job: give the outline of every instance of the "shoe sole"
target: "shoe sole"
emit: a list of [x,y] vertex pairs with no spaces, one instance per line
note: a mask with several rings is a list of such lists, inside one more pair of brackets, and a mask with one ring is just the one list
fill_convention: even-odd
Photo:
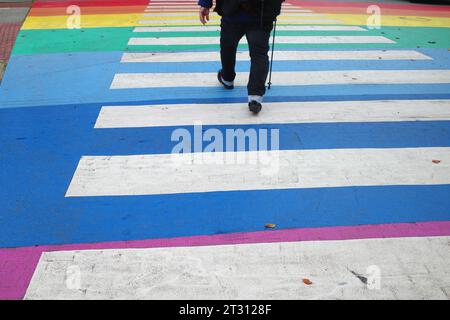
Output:
[[221,75],[220,70],[217,74],[217,78],[220,83],[222,84],[225,89],[229,90],[234,89],[234,86],[230,86],[225,84],[222,80],[221,77]]
[[257,114],[262,110],[262,106],[260,105],[251,105],[250,107],[249,105],[249,110],[255,114]]

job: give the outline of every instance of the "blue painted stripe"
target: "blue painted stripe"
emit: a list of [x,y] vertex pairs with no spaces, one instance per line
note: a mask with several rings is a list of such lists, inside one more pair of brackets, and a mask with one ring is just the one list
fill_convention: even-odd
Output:
[[[292,71],[322,71],[345,70],[437,70],[450,69],[450,58],[445,61],[424,60],[346,60],[288,61],[274,61],[273,68],[273,72]],[[148,73],[152,72],[171,73],[202,72],[215,72],[221,68],[220,61],[210,61],[208,62],[175,62],[164,63],[160,62],[156,63],[123,63],[120,67],[120,73]],[[236,72],[244,72],[249,70],[250,66],[249,61],[238,61],[236,64]]]
[[[414,51],[418,51],[434,59],[432,60],[356,60],[337,60],[297,61],[276,61],[273,66],[273,71],[310,71],[343,70],[410,70],[414,69],[418,70],[433,69],[439,70],[446,69],[450,69],[450,56],[447,49],[414,49]],[[178,72],[182,73],[187,72],[214,72],[221,68],[220,62],[210,62],[205,62],[149,63],[125,63],[120,66],[120,72],[127,73],[158,72]],[[249,61],[237,61],[236,68],[236,72],[249,71]],[[329,50],[332,51],[358,51],[356,50]],[[195,51],[191,54],[195,55]]]
[[[356,148],[397,148],[450,146],[450,121],[435,121],[431,122],[409,122],[353,123],[325,123],[303,124],[282,124],[218,126],[203,126],[204,131],[210,128],[219,129],[225,137],[225,130],[241,128],[245,130],[249,128],[262,129],[280,129],[280,150],[319,149]],[[177,143],[170,140],[172,132],[177,128],[183,127],[161,127],[153,128],[98,129],[90,138],[93,142],[85,144],[81,148],[85,155],[108,155],[170,153]],[[190,132],[193,138],[193,127],[184,127]],[[207,146],[208,142],[204,142],[203,147]]]
[[[334,95],[312,96],[273,96],[267,95],[263,98],[265,102],[291,102],[336,101],[359,101],[382,100],[419,100],[442,99],[450,99],[450,93],[431,93],[417,94],[407,93],[405,94],[377,94],[355,95]],[[222,103],[247,103],[247,97],[241,96],[243,97],[231,97],[225,98],[221,97],[215,98],[204,98],[200,97],[184,98],[179,99],[175,98],[144,100],[112,101],[106,101],[94,103],[85,103],[78,105],[81,107],[93,107],[100,105],[104,106],[106,105],[111,106],[144,105],[171,104],[199,104]],[[47,107],[57,108],[64,107],[69,107],[74,104],[70,103],[69,104],[45,105],[31,105],[26,107],[42,108]],[[0,109],[13,109],[18,106],[13,105],[0,107]],[[23,107],[22,105],[17,108]]]
[[[20,154],[16,156],[14,150],[5,149],[9,144],[18,143],[18,150],[20,146],[32,152],[24,158],[24,165],[29,162],[28,158],[33,153],[38,153],[44,150],[50,154],[59,149],[65,150],[77,160],[83,155],[106,155],[170,153],[176,142],[171,142],[171,134],[176,127],[127,128],[117,129],[94,129],[94,125],[102,105],[53,107],[4,109],[0,111],[0,124],[2,161],[7,160],[16,165],[21,158]],[[280,149],[285,150],[308,149],[361,148],[441,147],[450,145],[450,121],[407,121],[401,122],[342,123],[263,124],[259,125],[228,125],[214,126],[224,134],[226,129],[239,128],[271,129],[277,127],[280,131]],[[193,134],[193,126],[186,126],[185,128]],[[213,126],[205,126],[205,130]]]
[[[25,107],[95,103],[101,101],[105,104],[124,104],[135,101],[146,101],[156,103],[166,101],[173,101],[173,103],[188,103],[188,101],[245,101],[247,97],[247,91],[245,87],[237,87],[233,90],[226,90],[220,87],[204,88],[200,87],[131,89],[111,90],[99,87],[91,81],[87,83],[81,82],[75,82],[71,88],[66,84],[57,85],[58,79],[53,79],[55,82],[53,87],[48,83],[38,83],[30,84],[31,88],[26,86],[19,87],[13,86],[0,98],[0,108],[12,108]],[[438,99],[450,96],[450,84],[441,84],[375,85],[348,85],[278,86],[275,82],[270,91],[268,90],[265,96],[265,101],[311,101],[354,100],[379,99],[401,99],[417,97],[421,99]],[[108,89],[111,82],[108,80]],[[45,96],[44,100],[39,98]],[[59,80],[68,81],[63,79]]]
[[[106,241],[131,240],[258,231],[264,230],[265,223],[276,223],[278,229],[360,225],[373,224],[435,221],[445,221],[450,219],[450,185],[439,186],[400,186],[336,188],[232,192],[217,192],[211,193],[137,197],[62,198],[60,194],[45,194],[46,198],[43,203],[42,193],[34,192],[25,199],[16,199],[16,211],[9,211],[9,215],[2,217],[0,240],[0,247],[9,247],[51,244],[84,243]],[[37,204],[27,210],[19,205],[23,202]]]
[[[305,99],[305,97],[314,97],[319,100],[324,96],[347,96],[360,97],[357,99],[364,100],[365,95],[379,95],[384,96],[388,95],[419,94],[427,94],[432,99],[433,95],[450,94],[450,84],[411,84],[405,85],[401,84],[387,85],[323,85],[301,86],[278,86],[275,82],[270,90],[267,91],[265,98],[282,97],[297,97],[300,99]],[[110,90],[110,99],[114,101],[151,100],[160,100],[176,96],[181,103],[185,99],[218,99],[243,98],[247,97],[247,89],[244,87],[237,87],[233,90],[226,90],[221,87],[201,88],[203,87],[187,87],[185,88],[160,88],[138,89],[130,89]]]
[[[152,153],[170,152],[173,145],[170,141],[171,128],[121,129],[92,129],[101,105],[56,107],[0,109],[0,182],[1,186],[0,201],[2,208],[0,212],[0,247],[140,239],[262,230],[265,223],[275,223],[281,228],[309,227],[450,220],[450,186],[400,186],[258,191],[131,197],[70,198],[64,196],[81,155]],[[428,122],[318,124],[254,126],[260,128],[280,128],[281,148],[286,149],[389,147],[450,147],[450,122],[446,121]]]
[[[110,85],[115,74],[128,68],[137,71],[137,66],[130,64],[119,64],[122,52],[111,52],[109,53],[87,53],[36,55],[18,55],[12,57],[9,64],[0,89],[0,108],[6,108],[26,106],[54,105],[80,103],[92,103],[101,101],[107,103],[115,103],[123,101],[164,100],[175,96],[181,99],[233,99],[247,97],[246,87],[241,87],[225,92],[221,87],[204,89],[199,87],[189,88],[136,89],[128,90],[110,90]],[[450,90],[450,84],[380,85],[344,85],[277,87],[276,82],[271,90],[267,94],[267,98],[284,97],[298,97],[295,99],[326,99],[331,96],[354,97],[359,96],[359,100],[364,100],[367,95],[388,95],[421,94],[431,98],[436,98],[440,95],[449,94]],[[316,67],[321,68],[349,68],[351,62],[335,62],[331,63],[325,61],[322,65],[318,62],[309,64],[301,62],[297,63],[285,62],[276,64],[275,71],[291,69],[292,64],[297,64],[297,70],[312,70]],[[421,50],[426,54],[432,53],[440,60],[432,61],[415,61],[418,68],[424,67],[428,62],[430,67],[445,69],[449,64],[447,55],[445,59],[442,51]],[[393,62],[385,61],[358,62],[353,61],[355,68],[382,69],[387,66],[394,67]],[[202,70],[215,71],[217,65],[213,63],[209,65],[198,63],[194,65]],[[395,66],[412,67],[412,62],[395,62]],[[239,65],[240,71],[244,67],[244,63]],[[190,64],[183,64],[189,67],[194,67]],[[183,66],[183,73],[187,70]],[[154,66],[147,68],[158,68]]]

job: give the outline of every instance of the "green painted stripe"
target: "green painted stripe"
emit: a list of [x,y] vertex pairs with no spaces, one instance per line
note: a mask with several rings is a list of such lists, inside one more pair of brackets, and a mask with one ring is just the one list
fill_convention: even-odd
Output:
[[[307,36],[328,35],[332,35],[337,36],[337,35],[360,36],[365,36],[375,34],[371,31],[364,32],[358,31],[290,31],[283,30],[283,31],[277,30],[276,34],[280,36]],[[174,37],[215,37],[219,36],[220,32],[216,31],[204,31],[200,33],[191,31],[189,32],[145,32],[133,33],[133,37],[167,37],[165,38]]]
[[[199,32],[171,32],[133,33],[133,28],[89,28],[91,29],[71,30],[62,29],[54,30],[24,30],[20,32],[13,50],[13,54],[30,54],[53,53],[111,51],[132,51],[151,50],[156,51],[217,49],[219,45],[201,45],[151,46],[126,46],[130,37],[144,37],[148,36],[165,37],[198,36]],[[373,35],[378,35],[394,40],[396,44],[318,44],[314,45],[308,44],[278,44],[278,48],[310,48],[327,49],[338,48],[349,49],[384,48],[388,49],[395,48],[450,48],[450,28],[388,27],[384,27],[380,30],[371,30],[364,32],[364,36]],[[333,31],[278,31],[278,36],[289,35],[316,36],[350,35],[359,36],[362,32],[348,31],[337,32]],[[218,32],[204,32],[201,36],[218,36]]]
[[133,27],[129,28],[100,28],[78,29],[27,30],[21,30],[18,36],[13,49],[13,54],[32,54],[55,53],[80,52],[117,51],[122,51],[126,48],[129,38],[133,36]]

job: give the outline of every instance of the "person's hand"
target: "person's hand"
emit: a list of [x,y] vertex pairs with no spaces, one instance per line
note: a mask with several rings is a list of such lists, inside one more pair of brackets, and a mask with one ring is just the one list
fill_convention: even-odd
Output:
[[205,8],[201,7],[199,13],[200,21],[204,26],[209,20],[209,14],[210,10],[209,8]]

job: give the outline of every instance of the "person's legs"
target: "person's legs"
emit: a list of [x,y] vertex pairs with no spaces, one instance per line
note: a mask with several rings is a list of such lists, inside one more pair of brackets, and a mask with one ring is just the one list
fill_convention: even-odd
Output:
[[230,22],[222,19],[221,23],[220,44],[220,48],[222,68],[221,75],[223,79],[228,82],[233,82],[236,75],[235,71],[236,57],[236,53],[239,42],[245,33],[245,27],[241,23],[237,22]]
[[265,93],[265,84],[269,70],[269,59],[268,55],[269,47],[270,33],[273,27],[273,23],[267,23],[262,26],[258,23],[256,23],[247,25],[246,33],[251,59],[251,66],[248,86],[247,86],[249,98],[253,97],[257,99],[256,97],[261,97],[259,103],[262,103],[262,97]]

